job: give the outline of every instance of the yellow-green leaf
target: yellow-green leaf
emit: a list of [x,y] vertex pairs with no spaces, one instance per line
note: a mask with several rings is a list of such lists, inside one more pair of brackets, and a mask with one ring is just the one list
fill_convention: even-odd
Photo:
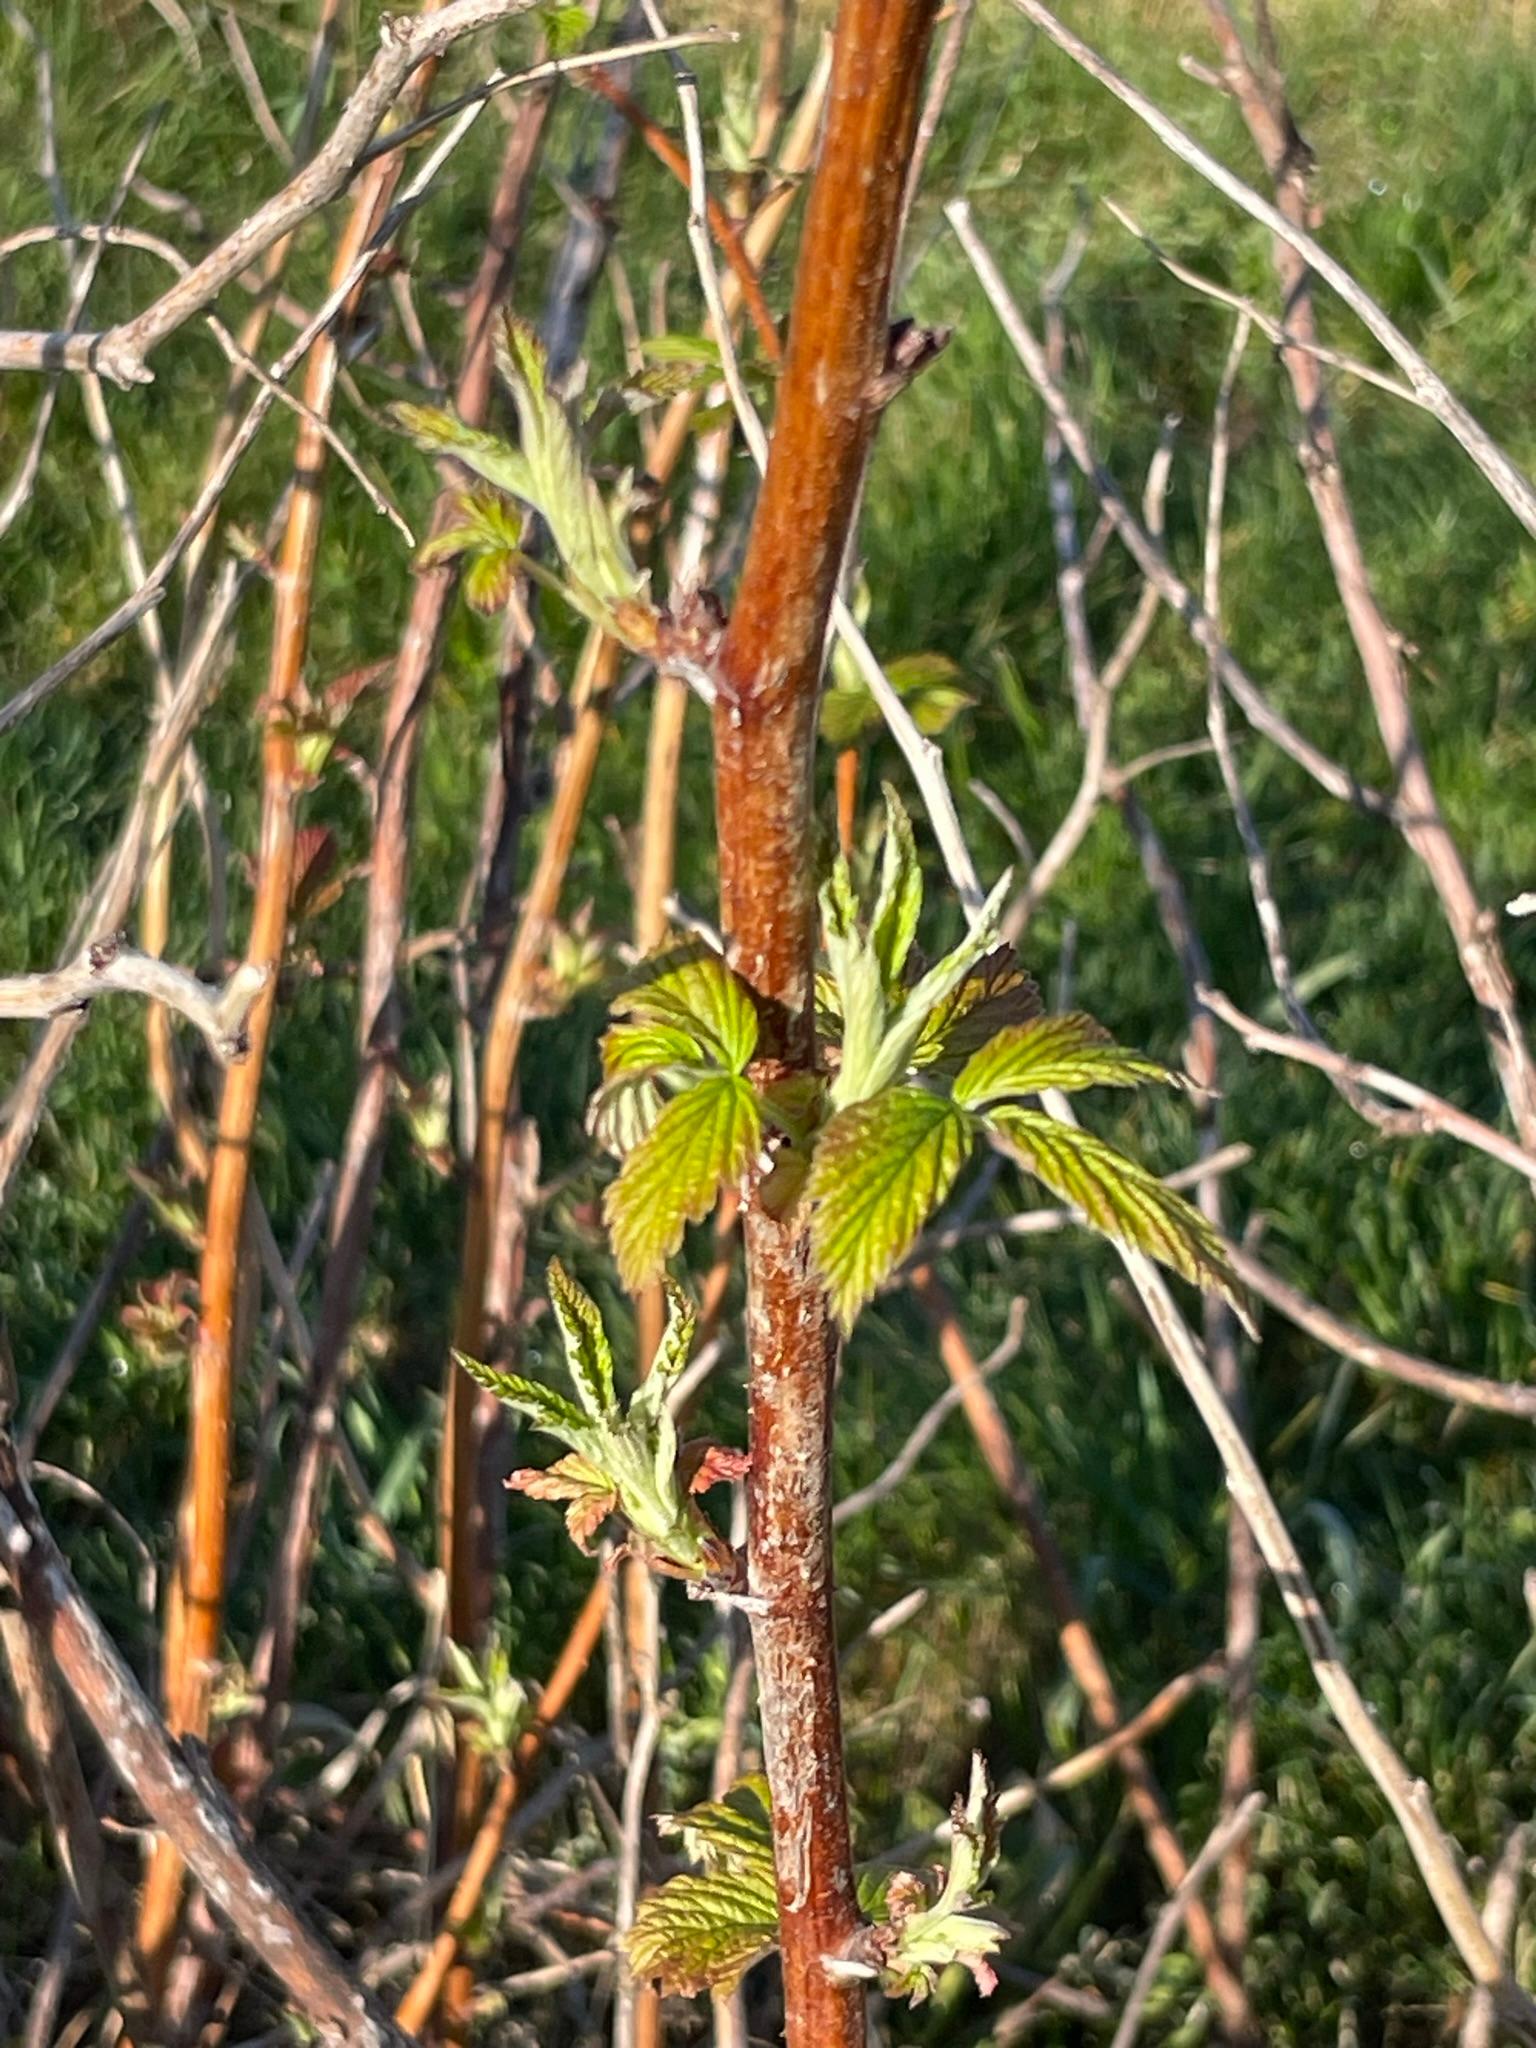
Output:
[[954,1081],[954,1100],[975,1111],[992,1101],[1036,1094],[1049,1088],[1072,1092],[1098,1085],[1134,1087],[1150,1082],[1171,1082],[1177,1078],[1160,1062],[1113,1043],[1104,1028],[1083,1012],[1041,1017],[1000,1031],[972,1055]]
[[972,1147],[972,1127],[966,1114],[945,1098],[918,1087],[891,1087],[848,1107],[833,1118],[817,1142],[809,1185],[813,1208],[811,1229],[813,1257],[844,1330],[911,1246],[926,1219],[949,1192]]
[[988,1110],[984,1121],[999,1134],[1029,1172],[1055,1194],[1080,1209],[1091,1225],[1108,1237],[1150,1255],[1202,1288],[1215,1289],[1241,1310],[1244,1300],[1213,1228],[1201,1213],[1139,1163],[1093,1134],[1036,1111],[1005,1103]]
[[757,1046],[758,1024],[755,1007],[745,986],[720,956],[698,941],[673,947],[641,965],[635,984],[614,1000],[613,1013],[644,1023],[678,1028],[692,1035],[709,1059],[732,1073],[742,1072]]
[[700,1220],[711,1208],[721,1187],[738,1181],[761,1141],[760,1113],[752,1086],[735,1074],[723,1073],[697,1082],[669,1101],[647,1135],[628,1153],[619,1176],[605,1193],[604,1213],[622,1280],[632,1292],[660,1277],[666,1260],[680,1247],[686,1222]]

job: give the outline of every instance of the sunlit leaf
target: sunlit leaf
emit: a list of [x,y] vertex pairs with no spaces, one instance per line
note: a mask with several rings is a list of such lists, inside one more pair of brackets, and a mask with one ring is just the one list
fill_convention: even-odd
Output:
[[991,1101],[1036,1094],[1049,1088],[1072,1092],[1100,1085],[1130,1087],[1177,1078],[1159,1061],[1114,1044],[1102,1026],[1083,1012],[1046,1016],[1000,1031],[972,1055],[956,1077],[953,1088],[954,1100],[977,1111]]
[[558,1260],[550,1260],[547,1270],[547,1284],[551,1305],[559,1322],[569,1372],[583,1406],[594,1421],[609,1419],[615,1410],[615,1399],[612,1355],[597,1306],[588,1294],[571,1280]]
[[628,1153],[619,1176],[605,1193],[604,1210],[622,1280],[632,1292],[652,1282],[681,1244],[685,1223],[699,1220],[711,1209],[721,1187],[737,1183],[761,1141],[760,1113],[751,1085],[734,1074],[718,1074],[694,1084],[667,1104],[649,1133]]
[[1057,1120],[1045,1113],[1004,1102],[987,1111],[985,1121],[1018,1156],[1022,1165],[1056,1195],[1080,1209],[1091,1224],[1107,1236],[1155,1258],[1202,1288],[1215,1289],[1241,1308],[1241,1290],[1227,1265],[1217,1234],[1201,1213],[1139,1163],[1093,1134]]
[[871,921],[871,939],[888,995],[897,989],[917,928],[923,900],[923,884],[910,821],[892,786],[884,785],[886,827],[882,849],[880,885]]
[[1038,988],[1019,963],[1012,948],[998,945],[977,962],[956,988],[930,1011],[912,1055],[913,1066],[949,1072],[1004,1028],[1023,1023],[1041,1013]]
[[811,1232],[813,1258],[844,1329],[909,1249],[928,1217],[949,1192],[973,1145],[970,1120],[945,1097],[911,1086],[888,1088],[838,1113],[822,1132],[815,1151],[808,1189],[813,1206]]
[[461,1352],[455,1352],[456,1361],[476,1382],[503,1403],[523,1414],[538,1428],[562,1436],[585,1432],[589,1420],[581,1409],[542,1384],[480,1362]]
[[759,1777],[742,1780],[723,1800],[705,1803],[679,1815],[657,1815],[658,1831],[681,1840],[686,1856],[703,1866],[702,1873],[677,1875],[642,1899],[625,1943],[633,1973],[643,1980],[659,1981],[665,1991],[688,1995],[707,1988],[728,1992],[754,1962],[778,1945],[779,1925],[766,1781]]
[[758,1026],[756,1010],[744,984],[719,955],[699,941],[673,947],[640,966],[634,984],[613,1001],[614,1013],[638,1021],[680,1028],[698,1039],[709,1059],[731,1073],[741,1073],[757,1048]]

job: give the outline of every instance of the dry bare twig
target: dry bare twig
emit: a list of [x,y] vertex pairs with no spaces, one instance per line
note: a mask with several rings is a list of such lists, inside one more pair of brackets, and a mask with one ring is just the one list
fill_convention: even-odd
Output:
[[220,1062],[239,1061],[246,1051],[249,1013],[270,977],[265,969],[242,964],[221,987],[213,987],[180,968],[121,944],[115,937],[93,942],[73,965],[60,969],[0,979],[0,1020],[48,1020],[87,1010],[100,996],[117,993],[131,994],[162,1004],[193,1021]]
[[1305,227],[1288,217],[1210,155],[1192,136],[1067,27],[1039,0],[1012,0],[1019,11],[1086,72],[1138,117],[1170,150],[1251,217],[1267,227],[1327,283],[1403,371],[1425,407],[1450,432],[1529,533],[1536,535],[1536,489],[1505,450],[1487,433],[1370,294]]

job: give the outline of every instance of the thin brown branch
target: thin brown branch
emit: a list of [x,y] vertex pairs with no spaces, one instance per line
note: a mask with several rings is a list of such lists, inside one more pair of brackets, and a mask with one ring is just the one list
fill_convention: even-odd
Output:
[[473,1887],[465,1881],[471,1874],[467,1861],[444,1922],[419,1972],[402,1999],[396,2013],[397,2023],[409,2033],[418,2034],[430,2019],[455,1958],[463,1929],[473,1915],[500,1848],[501,1838],[529,1772],[542,1751],[549,1731],[564,1713],[601,1637],[609,1590],[607,1575],[597,1576],[542,1694],[534,1721],[519,1740],[511,1767],[504,1770],[493,1799],[499,1824],[494,1832],[483,1826],[476,1839],[484,1838],[490,1852],[476,1867],[477,1881]]
[[[458,579],[458,566],[444,563],[420,574],[413,585],[410,610],[392,670],[381,739],[359,993],[358,1037],[363,1064],[343,1143],[314,1347],[307,1373],[304,1417],[253,1674],[265,1702],[261,1749],[268,1755],[288,1693],[335,1415],[336,1388],[369,1241],[401,1018],[398,966],[405,931],[415,770],[424,715]],[[466,311],[463,362],[455,397],[458,415],[472,426],[483,422],[490,399],[492,316],[510,281],[550,102],[547,92],[522,101],[503,157],[478,276]],[[449,519],[457,479],[446,474],[431,524],[435,532]]]
[[[1126,1723],[1107,1664],[1089,1626],[1034,1477],[1023,1460],[994,1395],[983,1379],[949,1291],[934,1272],[913,1275],[914,1292],[933,1326],[944,1367],[962,1391],[962,1402],[983,1458],[997,1486],[1028,1537],[1055,1622],[1064,1662],[1082,1693],[1090,1719],[1105,1739],[1121,1736]],[[1123,1740],[1115,1753],[1152,1860],[1170,1893],[1183,1882],[1189,1866],[1163,1794],[1144,1751],[1133,1741]],[[1251,2039],[1254,2021],[1244,1989],[1222,1953],[1213,1924],[1203,1905],[1195,1898],[1188,1914],[1191,1941],[1229,2033],[1239,2040]]]
[[[167,1615],[163,1682],[172,1733],[205,1737],[223,1613],[229,1534],[228,1503],[234,1388],[245,1329],[243,1260],[252,1154],[267,1047],[275,1009],[275,980],[250,1011],[250,1059],[226,1078],[208,1176],[205,1233],[199,1284],[199,1318],[191,1368],[191,1421],[178,1529],[176,1569]],[[326,470],[324,436],[306,421],[297,434],[293,486],[279,559],[263,733],[261,818],[255,889],[246,955],[247,969],[273,977],[283,955],[292,898],[300,779],[292,707],[299,693],[308,648],[313,581],[320,539]],[[359,263],[387,221],[401,160],[393,158],[361,181],[332,263],[331,295],[347,318]],[[161,1839],[143,1886],[139,1939],[152,2001],[161,1995],[179,1908],[182,1870],[175,1850]],[[341,361],[336,333],[325,331],[307,366],[305,401],[317,418],[328,417]],[[429,49],[412,91],[428,91],[436,55]],[[422,33],[454,7],[415,21],[409,34]],[[386,49],[406,31],[386,31]]]
[[1252,1828],[1265,1802],[1262,1793],[1252,1792],[1217,1826],[1192,1862],[1183,1880],[1159,1913],[1111,2044],[1111,2048],[1133,2048],[1156,1978],[1195,1897],[1211,1871]]
[[27,1487],[8,1436],[0,1432],[0,1560],[32,1629],[46,1645],[51,1662],[100,1739],[117,1778],[177,1847],[242,1940],[261,1958],[323,2038],[353,2048],[404,2048],[405,2038],[349,1980],[336,1958],[304,1924],[274,1878],[259,1863],[215,1784],[198,1773],[175,1745],[79,1590]]
[[[1282,352],[1299,412],[1299,459],[1384,744],[1396,777],[1402,835],[1428,875],[1450,928],[1500,1085],[1524,1147],[1536,1154],[1536,1069],[1518,1010],[1515,986],[1500,942],[1495,918],[1479,900],[1465,859],[1443,816],[1412,712],[1400,635],[1391,628],[1373,589],[1329,410],[1327,389],[1319,359],[1303,347]],[[1207,0],[1207,11],[1223,55],[1226,74],[1275,189],[1276,219],[1303,232],[1310,218],[1308,169],[1312,158],[1294,124],[1273,48],[1265,55],[1261,79],[1224,0]],[[1316,338],[1316,319],[1309,272],[1310,251],[1277,229],[1273,262],[1288,321],[1305,342]]]

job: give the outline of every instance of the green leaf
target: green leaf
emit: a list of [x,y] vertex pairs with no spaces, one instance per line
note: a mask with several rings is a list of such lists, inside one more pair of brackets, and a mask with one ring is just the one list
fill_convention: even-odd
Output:
[[552,1259],[547,1267],[547,1283],[550,1301],[560,1326],[569,1372],[582,1404],[594,1422],[610,1422],[616,1415],[612,1354],[596,1304],[588,1294],[568,1276],[560,1262]]
[[887,996],[895,994],[917,929],[923,898],[923,885],[910,820],[894,788],[887,783],[882,787],[886,811],[886,828],[883,842],[880,885],[871,922],[871,941],[880,966]]
[[564,57],[579,49],[587,37],[590,25],[586,8],[578,4],[555,4],[542,7],[540,12],[547,52],[550,58]]
[[887,1029],[862,1091],[868,1094],[890,1085],[911,1066],[932,1014],[961,988],[981,957],[993,946],[997,933],[997,921],[1011,885],[1011,873],[1005,872],[994,888],[965,938],[919,980],[904,998],[899,1014]]
[[689,1996],[707,1989],[730,1992],[753,1964],[776,1948],[779,1936],[777,1900],[770,1864],[767,1874],[684,1874],[674,1877],[640,1901],[634,1922],[624,1939],[631,1970],[639,1980],[658,1982],[664,1993]]
[[601,1048],[605,1080],[624,1073],[651,1072],[678,1065],[703,1064],[710,1057],[699,1037],[681,1025],[667,1024],[646,1019],[615,1023],[604,1035]]
[[647,1135],[628,1153],[618,1178],[605,1193],[604,1211],[621,1277],[632,1293],[658,1277],[665,1262],[680,1246],[685,1223],[704,1217],[722,1186],[738,1181],[761,1141],[760,1113],[751,1085],[734,1074],[721,1074],[696,1083],[668,1103]]
[[737,1781],[721,1799],[704,1802],[677,1814],[658,1813],[654,1819],[659,1834],[679,1842],[685,1856],[708,1872],[773,1872],[769,1781],[763,1773],[752,1773]]
[[927,1218],[948,1193],[972,1147],[970,1119],[944,1097],[910,1086],[887,1089],[840,1112],[825,1128],[816,1147],[809,1185],[813,1208],[811,1235],[813,1257],[846,1332],[858,1311],[907,1252]]
[[485,550],[475,555],[464,575],[463,589],[465,600],[476,613],[482,616],[492,616],[504,609],[512,594],[521,555],[515,551]]
[[531,327],[509,315],[496,336],[496,365],[512,393],[517,410],[527,488],[514,491],[543,516],[569,577],[604,605],[618,605],[639,598],[645,585],[624,539],[622,516],[606,505],[595,483],[587,476],[570,419],[548,386],[546,354]]
[[823,942],[829,960],[841,1033],[838,1065],[829,1096],[834,1107],[839,1109],[874,1091],[872,1077],[887,1024],[885,985],[878,956],[862,921],[847,862],[839,854],[819,895]]
[[621,1160],[652,1130],[661,1113],[665,1101],[649,1070],[621,1074],[596,1092],[589,1105],[586,1119],[588,1132],[602,1148]]
[[[649,1369],[631,1398],[629,1411],[631,1418],[658,1421],[665,1415],[666,1397],[672,1385],[685,1367],[694,1337],[697,1319],[694,1309],[675,1282],[667,1278],[663,1283],[668,1306],[667,1324]],[[675,1436],[671,1445],[675,1461]]]
[[479,1384],[504,1404],[527,1416],[536,1428],[567,1438],[573,1433],[584,1436],[589,1427],[588,1418],[581,1410],[549,1388],[518,1375],[489,1366],[461,1352],[454,1352],[456,1362]]
[[748,990],[723,959],[700,941],[674,947],[642,965],[635,983],[614,1001],[614,1013],[642,1022],[670,1026],[692,1033],[708,1058],[732,1074],[742,1072],[755,1052],[758,1038],[757,1014]]
[[523,455],[495,434],[468,427],[446,410],[399,402],[388,409],[391,417],[418,446],[428,453],[451,455],[495,487],[537,507],[532,473]]
[[1026,1022],[1041,1012],[1039,992],[1010,947],[1000,945],[985,955],[944,1000],[936,1005],[925,1022],[911,1060],[914,1066],[948,1072],[1005,1027]]
[[671,332],[642,339],[641,351],[651,362],[674,363],[705,368],[719,375],[722,369],[722,358],[718,344],[710,337],[700,333]]
[[1153,1081],[1171,1082],[1177,1078],[1158,1061],[1114,1044],[1100,1024],[1082,1012],[1043,1017],[1003,1030],[973,1054],[954,1081],[954,1099],[973,1111],[1000,1099],[1038,1094],[1049,1087],[1071,1092],[1099,1085],[1134,1087]]
[[681,1841],[686,1855],[703,1866],[703,1875],[677,1875],[641,1900],[633,1926],[625,1938],[631,1968],[638,1978],[660,1980],[665,1990],[689,1995],[703,1989],[731,1990],[751,1965],[778,1945],[779,1924],[766,1779],[759,1776],[740,1781],[721,1801],[708,1802],[677,1815],[657,1815],[658,1831]]
[[1006,1929],[974,1910],[989,1899],[982,1887],[998,1851],[995,1807],[983,1759],[974,1753],[968,1796],[955,1801],[952,1811],[950,1869],[936,1898],[924,1879],[899,1871],[887,1884],[883,1901],[885,1920],[876,1930],[876,1945],[881,1957],[881,1984],[888,1996],[904,1996],[915,2006],[936,1991],[941,1972],[958,1962],[970,1970],[982,1996],[994,1990],[998,1979],[987,1958],[1006,1943]]
[[988,1111],[984,1120],[1019,1156],[1027,1170],[1058,1196],[1082,1210],[1089,1222],[1106,1236],[1151,1255],[1200,1287],[1219,1291],[1242,1312],[1243,1298],[1214,1230],[1201,1213],[1141,1165],[1095,1135],[1056,1120],[1044,1112],[1001,1103]]

